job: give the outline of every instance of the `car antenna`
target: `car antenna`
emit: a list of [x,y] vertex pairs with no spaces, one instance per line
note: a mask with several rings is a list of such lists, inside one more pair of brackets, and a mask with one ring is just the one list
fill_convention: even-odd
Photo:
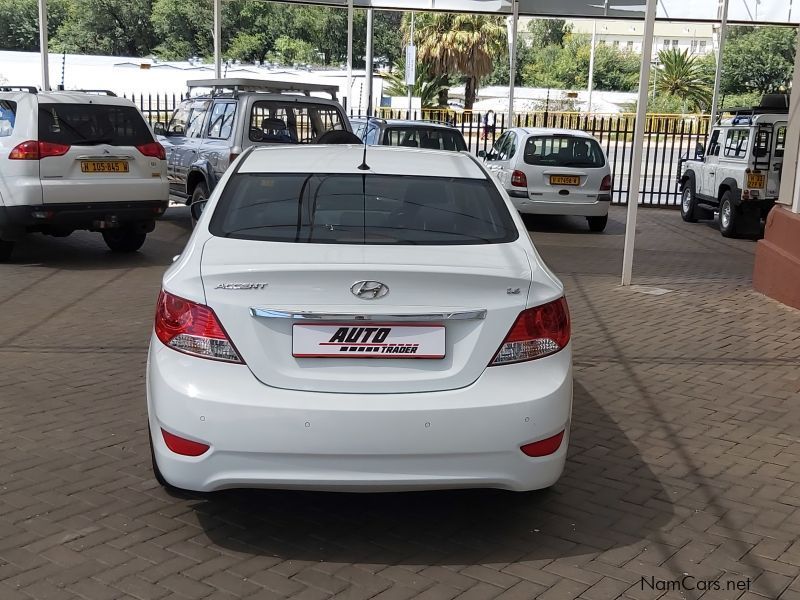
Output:
[[363,150],[363,155],[362,162],[357,168],[363,171],[369,170],[370,168],[366,161],[368,143],[367,142],[368,137],[367,134],[370,116],[372,111],[372,98],[369,98],[368,102],[367,113],[367,125],[365,128]]

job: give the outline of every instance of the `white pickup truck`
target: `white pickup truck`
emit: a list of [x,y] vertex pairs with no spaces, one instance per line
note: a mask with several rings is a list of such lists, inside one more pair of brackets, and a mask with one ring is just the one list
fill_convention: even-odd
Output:
[[711,218],[718,212],[720,233],[726,237],[760,235],[763,221],[777,199],[786,137],[788,114],[788,95],[767,95],[758,107],[728,110],[731,116],[718,122],[712,128],[707,148],[698,143],[694,158],[682,160],[678,176],[681,192],[681,214],[684,221],[695,223],[698,219]]

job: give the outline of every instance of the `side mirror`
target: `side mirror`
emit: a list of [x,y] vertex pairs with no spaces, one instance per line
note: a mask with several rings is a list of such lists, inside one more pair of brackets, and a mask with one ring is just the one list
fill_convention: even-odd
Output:
[[705,153],[705,148],[703,144],[699,142],[698,142],[695,147],[695,159],[701,159],[704,157]]
[[486,158],[487,154],[485,150],[479,150],[477,154],[478,157],[484,159]]
[[195,222],[199,220],[204,210],[207,203],[207,201],[205,200],[195,202],[190,205],[190,210],[192,218]]
[[164,123],[162,122],[156,122],[153,126],[153,130],[156,135],[165,136],[167,135],[166,127]]

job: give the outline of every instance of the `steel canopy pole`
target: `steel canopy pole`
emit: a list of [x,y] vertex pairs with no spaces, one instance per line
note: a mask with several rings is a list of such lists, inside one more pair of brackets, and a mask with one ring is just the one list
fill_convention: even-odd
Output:
[[627,205],[627,216],[625,233],[622,276],[622,285],[627,286],[631,284],[638,204],[640,192],[643,145],[646,122],[650,68],[650,61],[652,57],[653,35],[657,4],[657,0],[647,0],[646,6],[644,35],[642,47],[642,61],[640,73],[636,120],[632,152],[632,162],[630,180],[632,188],[628,190]]
[[49,58],[48,35],[48,27],[47,0],[38,0],[39,23],[40,45],[41,79],[42,90],[46,91],[50,91],[49,74]]
[[516,57],[517,35],[519,11],[519,0],[513,0],[513,12],[511,18],[509,41],[509,53],[510,63],[509,80],[508,127],[513,127],[514,111],[515,82],[516,76]]
[[353,51],[353,34],[354,12],[353,0],[348,0],[348,9],[347,50],[347,88],[346,95],[347,109],[352,112],[352,105]]
[[588,83],[588,105],[587,112],[592,113],[592,98],[594,83],[594,70],[595,56],[596,40],[597,22],[596,18],[593,22],[590,53]]
[[716,67],[713,91],[712,102],[710,116],[710,122],[708,130],[710,136],[711,128],[715,122],[718,110],[719,94],[721,78],[723,52],[727,33],[727,25],[729,0],[723,0],[717,55]]
[[372,116],[373,78],[373,9],[368,7],[367,12],[366,51],[366,65],[365,63],[366,79],[367,107],[367,116]]
[[214,0],[213,5],[213,17],[214,21],[213,25],[214,29],[214,62],[215,78],[219,79],[222,75],[221,56],[221,6],[222,0]]

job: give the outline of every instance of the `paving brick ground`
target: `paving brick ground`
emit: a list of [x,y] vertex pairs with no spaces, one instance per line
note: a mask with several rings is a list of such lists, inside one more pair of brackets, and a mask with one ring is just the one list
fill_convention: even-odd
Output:
[[[567,285],[574,323],[576,393],[571,454],[564,478],[552,492],[520,495],[494,491],[369,495],[252,491],[172,498],[151,477],[146,435],[143,375],[153,305],[162,271],[187,237],[186,210],[172,210],[138,256],[110,255],[98,237],[80,233],[66,239],[33,237],[20,246],[14,262],[0,269],[0,600],[229,599],[517,599],[568,600],[704,598],[710,600],[800,600],[800,315],[750,290],[754,242],[722,239],[709,224],[685,225],[673,211],[642,210],[637,241],[636,283],[670,291],[657,296],[618,287],[624,214],[616,208],[606,235],[587,234],[582,220],[547,219],[533,223],[533,235],[542,254]],[[674,588],[677,579],[696,590]]]

